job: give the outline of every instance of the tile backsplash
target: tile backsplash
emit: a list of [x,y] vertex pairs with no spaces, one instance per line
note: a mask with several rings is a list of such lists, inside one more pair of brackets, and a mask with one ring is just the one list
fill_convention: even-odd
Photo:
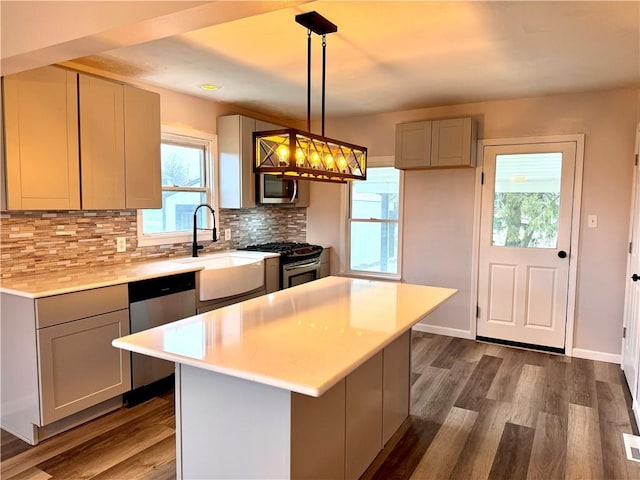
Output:
[[[137,247],[137,210],[116,210],[110,211],[0,212],[0,269],[2,278],[80,267],[90,267],[190,255],[192,243]],[[252,244],[274,241],[292,241],[303,242],[306,238],[306,209],[274,206],[259,206],[252,209],[221,209],[217,214],[219,236],[226,229],[232,229],[232,240],[209,244],[201,242],[205,247],[204,252],[232,249]],[[116,253],[116,237],[126,237],[127,252]]]

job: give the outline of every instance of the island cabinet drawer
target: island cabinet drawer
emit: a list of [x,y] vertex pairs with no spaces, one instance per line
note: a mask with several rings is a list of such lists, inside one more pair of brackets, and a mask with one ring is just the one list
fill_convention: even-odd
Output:
[[79,319],[128,308],[128,292],[126,284],[118,285],[87,290],[36,299],[36,322],[37,328],[43,328]]
[[45,328],[39,329],[37,333],[40,390],[41,426],[58,420],[112,398],[129,390],[131,385],[130,370],[130,354],[111,345],[112,340],[129,334],[129,321],[128,310],[121,310],[108,313]]

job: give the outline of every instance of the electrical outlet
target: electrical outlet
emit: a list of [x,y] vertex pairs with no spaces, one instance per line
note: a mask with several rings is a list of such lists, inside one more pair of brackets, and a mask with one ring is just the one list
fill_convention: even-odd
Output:
[[230,241],[231,239],[231,229],[225,229],[224,232],[225,239],[226,241]]
[[598,224],[598,219],[597,215],[588,215],[588,228],[597,228]]
[[116,250],[119,254],[126,251],[126,237],[116,237]]

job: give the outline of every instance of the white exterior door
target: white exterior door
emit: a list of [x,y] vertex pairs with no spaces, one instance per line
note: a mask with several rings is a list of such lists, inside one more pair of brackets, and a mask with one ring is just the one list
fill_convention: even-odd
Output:
[[568,294],[574,179],[576,164],[576,142],[564,142],[519,144],[484,146],[483,165],[484,180],[482,190],[479,261],[477,336],[524,344],[564,349]]
[[[627,270],[628,276],[625,303],[625,333],[623,341],[623,370],[629,386],[633,401],[633,409],[636,419],[640,423],[640,415],[638,401],[638,389],[640,354],[640,280],[638,276],[640,272],[640,176],[637,165],[634,170],[634,190],[631,217],[631,246]],[[636,157],[640,152],[640,125],[639,123],[636,138]]]

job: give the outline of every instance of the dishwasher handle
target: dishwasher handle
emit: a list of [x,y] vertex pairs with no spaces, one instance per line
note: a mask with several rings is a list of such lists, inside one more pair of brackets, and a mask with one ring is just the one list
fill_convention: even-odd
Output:
[[179,274],[137,281],[128,284],[129,303],[132,303],[173,294],[195,289],[195,272],[189,272],[187,273]]

